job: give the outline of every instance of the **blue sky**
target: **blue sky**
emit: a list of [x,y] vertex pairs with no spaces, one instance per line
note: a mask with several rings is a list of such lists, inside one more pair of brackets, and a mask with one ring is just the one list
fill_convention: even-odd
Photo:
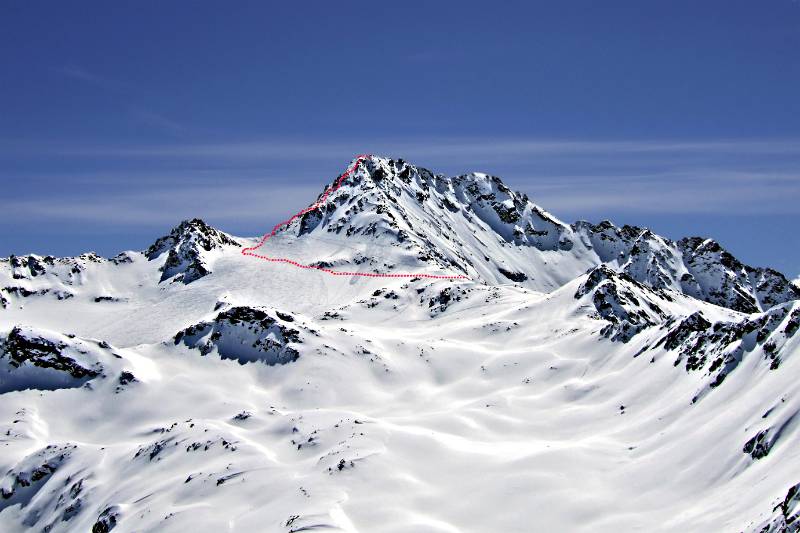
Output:
[[231,233],[254,236],[310,202],[356,153],[369,152],[403,158],[446,174],[479,171],[494,173],[567,222],[580,218],[646,225],[667,236],[700,235],[714,237],[748,263],[775,267],[794,277],[800,273],[800,96],[800,3],[794,0],[635,1],[488,2],[303,2],[6,2],[0,5],[0,177],[4,200],[0,216],[0,255],[30,252],[69,255],[92,249],[106,255],[144,247],[184,217],[198,216]]

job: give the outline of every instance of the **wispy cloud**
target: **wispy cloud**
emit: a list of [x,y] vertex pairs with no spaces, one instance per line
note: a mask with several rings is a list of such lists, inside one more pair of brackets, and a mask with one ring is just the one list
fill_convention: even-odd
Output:
[[750,173],[705,170],[692,173],[676,172],[646,175],[608,176],[546,176],[533,179],[515,179],[513,184],[524,190],[541,206],[569,219],[615,213],[698,214],[754,215],[800,214],[800,174]]
[[[335,142],[258,140],[220,143],[167,143],[160,145],[48,144],[0,143],[0,155],[26,152],[35,157],[54,155],[71,162],[73,171],[26,176],[42,183],[70,184],[57,191],[38,191],[28,196],[20,189],[21,198],[0,212],[0,223],[28,213],[51,220],[72,220],[131,226],[163,226],[184,217],[201,216],[219,223],[240,223],[276,220],[293,209],[308,205],[355,153],[366,150],[406,159],[448,174],[480,169],[502,176],[508,185],[529,195],[533,201],[565,220],[613,218],[624,223],[625,213],[761,215],[800,215],[800,140],[597,141],[529,140],[438,140],[408,142],[341,140]],[[141,118],[166,131],[182,132],[181,125],[146,113]],[[88,160],[91,172],[75,171]]]
[[3,214],[11,219],[34,217],[39,220],[100,223],[111,226],[160,227],[171,225],[184,218],[200,217],[219,223],[234,223],[276,220],[307,205],[314,200],[321,191],[322,187],[302,186],[291,186],[232,188],[223,186],[179,187],[173,186],[130,192],[102,192],[91,197],[76,195],[72,197],[60,197],[58,201],[48,198],[21,201],[10,204]]
[[127,118],[132,123],[149,127],[172,135],[176,135],[185,131],[184,125],[145,106],[129,103],[141,99],[144,92],[133,84],[106,76],[76,65],[66,65],[52,69],[57,73],[70,79],[75,80],[117,95],[120,99],[120,105],[127,108]]
[[52,69],[57,73],[68,78],[106,89],[117,91],[126,91],[132,88],[129,84],[96,73],[76,65],[65,65]]
[[177,157],[259,159],[322,158],[367,152],[411,158],[460,158],[468,160],[476,158],[500,158],[545,155],[605,155],[668,154],[754,154],[758,155],[787,154],[800,156],[800,139],[758,140],[718,140],[658,141],[624,140],[615,141],[563,140],[464,139],[454,140],[432,138],[411,142],[400,140],[354,140],[330,142],[320,141],[251,140],[216,143],[193,143],[165,145],[63,145],[58,150],[61,155],[112,157]]
[[[328,180],[321,177],[315,180],[304,174],[290,173],[273,176],[256,173],[229,179],[225,177],[227,171],[209,171],[195,175],[188,173],[167,174],[161,173],[112,173],[88,175],[82,180],[70,178],[73,183],[84,183],[73,191],[51,192],[9,203],[0,217],[0,222],[30,218],[49,221],[85,222],[113,226],[142,227],[160,227],[173,224],[181,219],[198,216],[223,225],[253,225],[275,221],[311,203],[322,191]],[[505,180],[509,185],[528,194],[533,201],[566,221],[582,218],[595,221],[631,213],[675,214],[724,214],[751,215],[800,214],[800,174],[746,174],[708,171],[698,176],[676,173],[619,176],[577,175],[550,175],[533,178],[515,177]],[[103,188],[97,188],[98,179],[104,184]]]
[[133,108],[130,113],[132,118],[136,123],[155,128],[174,135],[185,132],[185,127],[181,124],[162,115],[146,109],[138,108]]

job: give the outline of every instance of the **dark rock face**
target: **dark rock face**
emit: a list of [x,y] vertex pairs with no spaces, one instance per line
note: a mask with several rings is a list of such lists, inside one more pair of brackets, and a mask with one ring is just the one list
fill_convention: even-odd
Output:
[[[526,195],[512,191],[498,177],[482,174],[470,174],[449,178],[399,160],[369,157],[360,164],[325,201],[319,209],[307,213],[284,230],[300,235],[320,231],[351,237],[358,236],[387,239],[391,245],[413,250],[419,260],[440,268],[474,275],[476,271],[498,283],[508,280],[549,289],[572,278],[562,271],[562,266],[576,275],[583,269],[603,263],[652,289],[676,291],[701,300],[745,313],[755,313],[800,298],[800,290],[777,271],[745,266],[714,241],[695,237],[674,241],[658,236],[648,229],[632,226],[618,227],[606,220],[596,225],[581,221],[568,226],[529,201]],[[547,273],[539,271],[528,258],[546,252]]]
[[76,379],[93,378],[101,374],[102,368],[98,366],[93,368],[86,368],[65,353],[68,344],[62,343],[57,343],[47,339],[27,333],[21,327],[14,327],[4,341],[0,342],[0,359],[8,358],[9,364],[14,368],[19,368],[26,364],[41,368],[46,368],[64,372]]
[[19,257],[12,254],[9,258],[9,263],[12,269],[14,279],[29,279],[46,274],[46,266],[53,266],[55,262],[55,258],[51,256],[47,256],[42,259],[34,255]]
[[609,323],[601,331],[601,335],[615,341],[627,342],[644,329],[657,325],[666,320],[667,315],[657,303],[662,297],[624,273],[619,273],[606,266],[602,265],[591,271],[587,279],[578,289],[574,297],[578,299],[592,293],[592,301],[597,313],[597,317]]
[[91,533],[107,533],[112,530],[117,526],[120,514],[120,509],[116,506],[112,506],[105,509],[101,512],[92,528]]
[[283,325],[285,319],[272,317],[262,309],[241,306],[222,311],[211,321],[198,323],[183,330],[175,335],[174,340],[175,345],[182,343],[187,346],[198,349],[202,355],[206,355],[216,349],[222,358],[238,360],[241,364],[259,361],[271,365],[290,363],[298,359],[299,353],[293,345],[302,343],[299,330]]
[[754,527],[751,531],[757,531],[760,533],[797,533],[800,529],[800,482],[790,487],[784,495],[780,496],[772,509],[770,517],[759,525]]
[[521,272],[515,272],[506,270],[502,268],[498,268],[499,272],[507,278],[512,281],[517,282],[523,282],[527,280],[528,276]]
[[[453,305],[466,299],[468,294],[472,290],[461,285],[455,284],[443,287],[439,284],[433,284],[425,286],[417,287],[416,292],[419,296],[419,305],[423,308],[427,310],[431,318],[438,316],[445,312]],[[390,302],[401,298],[401,294],[399,294],[393,290],[386,291],[382,289],[375,292],[372,299],[367,303],[367,307],[373,307],[381,300]],[[398,308],[392,304],[395,309]]]
[[769,438],[770,434],[769,430],[759,432],[753,437],[746,442],[743,448],[743,452],[751,456],[752,458],[757,460],[767,456],[774,443],[774,441]]
[[120,265],[129,264],[133,262],[133,258],[131,256],[128,252],[123,252],[109,260],[116,265]]
[[0,289],[0,307],[6,307],[10,302],[2,296],[2,292],[11,297],[20,298],[28,298],[36,296],[42,296],[50,294],[54,296],[58,300],[65,300],[74,297],[74,294],[71,292],[60,290],[53,288],[48,288],[36,290],[30,290],[24,287],[18,286],[10,286]]
[[796,484],[789,489],[786,494],[783,501],[775,509],[780,510],[781,516],[783,522],[782,526],[786,528],[786,531],[791,531],[790,526],[795,531],[800,530],[800,484]]
[[197,280],[211,273],[202,253],[226,247],[241,247],[239,243],[226,234],[209,226],[199,219],[193,219],[182,222],[167,235],[160,238],[147,249],[144,253],[149,260],[153,260],[167,252],[167,260],[161,268],[162,274],[161,278],[162,282],[171,278],[187,284]]
[[[77,446],[70,444],[51,444],[27,456],[8,470],[0,481],[0,511],[10,506],[19,504],[23,509],[33,499],[36,494],[44,485],[47,480],[55,472],[69,459]],[[32,517],[32,521],[36,522],[36,517]]]
[[743,312],[752,313],[794,300],[800,299],[800,291],[780,273],[772,269],[756,268],[741,263],[714,241],[695,238],[681,239],[678,243],[686,264],[696,279],[705,278],[710,280],[702,295],[705,301]]
[[713,240],[696,237],[685,238],[676,242],[657,236],[648,229],[631,226],[616,227],[608,220],[596,225],[585,222],[578,222],[572,225],[573,230],[587,242],[603,262],[616,263],[619,269],[641,283],[657,289],[672,289],[704,301],[746,313],[755,313],[789,301],[800,299],[800,290],[779,272],[766,268],[755,268],[743,264]]
[[128,385],[132,383],[138,382],[134,374],[129,371],[125,370],[120,373],[118,380],[119,385],[124,386]]
[[89,272],[95,267],[103,264],[109,261],[91,252],[76,257],[56,258],[52,256],[39,256],[35,255],[21,256],[11,256],[7,258],[0,258],[0,278],[4,286],[0,290],[0,308],[9,306],[14,300],[49,295],[58,300],[64,300],[74,297],[73,286],[82,285],[88,280]]
[[[694,313],[682,321],[658,342],[663,343],[664,347],[669,350],[675,350],[686,345],[690,338],[697,333],[702,333],[711,328],[712,324],[699,311]],[[695,351],[693,346],[686,351],[691,352]]]
[[[726,377],[738,367],[749,353],[760,351],[765,362],[769,364],[769,369],[776,370],[780,367],[785,350],[786,343],[797,331],[797,324],[800,320],[800,304],[784,304],[772,308],[766,312],[737,321],[725,321],[711,322],[699,311],[677,322],[673,319],[666,323],[667,333],[660,337],[649,349],[663,348],[679,354],[674,363],[675,367],[683,364],[687,372],[707,371],[710,379],[702,394],[722,384]],[[757,450],[757,438],[753,443],[753,449]]]
[[[569,232],[569,228],[529,202],[526,196],[511,191],[499,178],[482,174],[473,174],[447,178],[401,160],[370,158],[361,162],[357,170],[342,182],[341,188],[331,194],[318,210],[307,213],[286,229],[300,235],[320,231],[344,235],[387,239],[394,245],[415,251],[419,259],[445,269],[464,272],[468,265],[486,256],[482,252],[478,255],[469,254],[462,235],[451,222],[465,220],[474,225],[477,241],[483,238],[486,227],[495,232],[494,237],[487,233],[486,238],[500,238],[506,244],[535,247],[542,250],[557,250],[563,245],[568,248],[572,244],[562,240]],[[445,248],[438,243],[442,241],[454,244]]]
[[572,227],[580,237],[598,257],[604,263],[616,270],[623,272],[640,283],[657,290],[669,289],[685,293],[695,291],[691,296],[699,297],[699,288],[691,274],[681,271],[685,269],[674,243],[653,233],[648,229],[628,225],[617,227],[607,220],[595,225],[585,222],[574,223]]

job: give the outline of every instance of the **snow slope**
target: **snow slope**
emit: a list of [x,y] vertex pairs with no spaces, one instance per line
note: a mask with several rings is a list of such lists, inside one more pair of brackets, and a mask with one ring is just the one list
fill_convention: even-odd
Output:
[[743,265],[712,240],[692,238],[674,242],[639,227],[562,222],[494,178],[479,173],[448,179],[402,161],[373,157],[363,162],[323,207],[283,228],[266,246],[270,253],[306,263],[367,272],[465,273],[469,281],[346,277],[264,262],[240,253],[258,240],[232,237],[197,220],[183,222],[143,252],[127,251],[110,260],[87,254],[74,258],[19,256],[0,261],[0,476],[0,528],[4,531],[308,531],[429,532],[542,531],[790,531],[798,529],[800,372],[800,293],[780,272]]

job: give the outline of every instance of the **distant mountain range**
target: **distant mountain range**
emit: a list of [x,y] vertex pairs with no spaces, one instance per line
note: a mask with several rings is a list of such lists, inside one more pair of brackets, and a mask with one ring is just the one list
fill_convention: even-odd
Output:
[[[336,271],[411,275],[403,278],[341,276],[242,255],[260,239],[231,236],[196,219],[184,221],[143,251],[127,251],[107,260],[92,253],[70,258],[19,254],[0,260],[0,427],[1,434],[0,529],[47,531],[233,530],[238,531],[798,531],[800,527],[800,380],[800,286],[774,269],[745,265],[712,239],[693,237],[672,241],[643,228],[604,222],[562,222],[493,176],[477,173],[449,178],[400,160],[372,156],[353,161],[354,170],[313,210],[285,225],[258,250],[263,255]],[[463,275],[465,280],[431,280],[420,274]]]

